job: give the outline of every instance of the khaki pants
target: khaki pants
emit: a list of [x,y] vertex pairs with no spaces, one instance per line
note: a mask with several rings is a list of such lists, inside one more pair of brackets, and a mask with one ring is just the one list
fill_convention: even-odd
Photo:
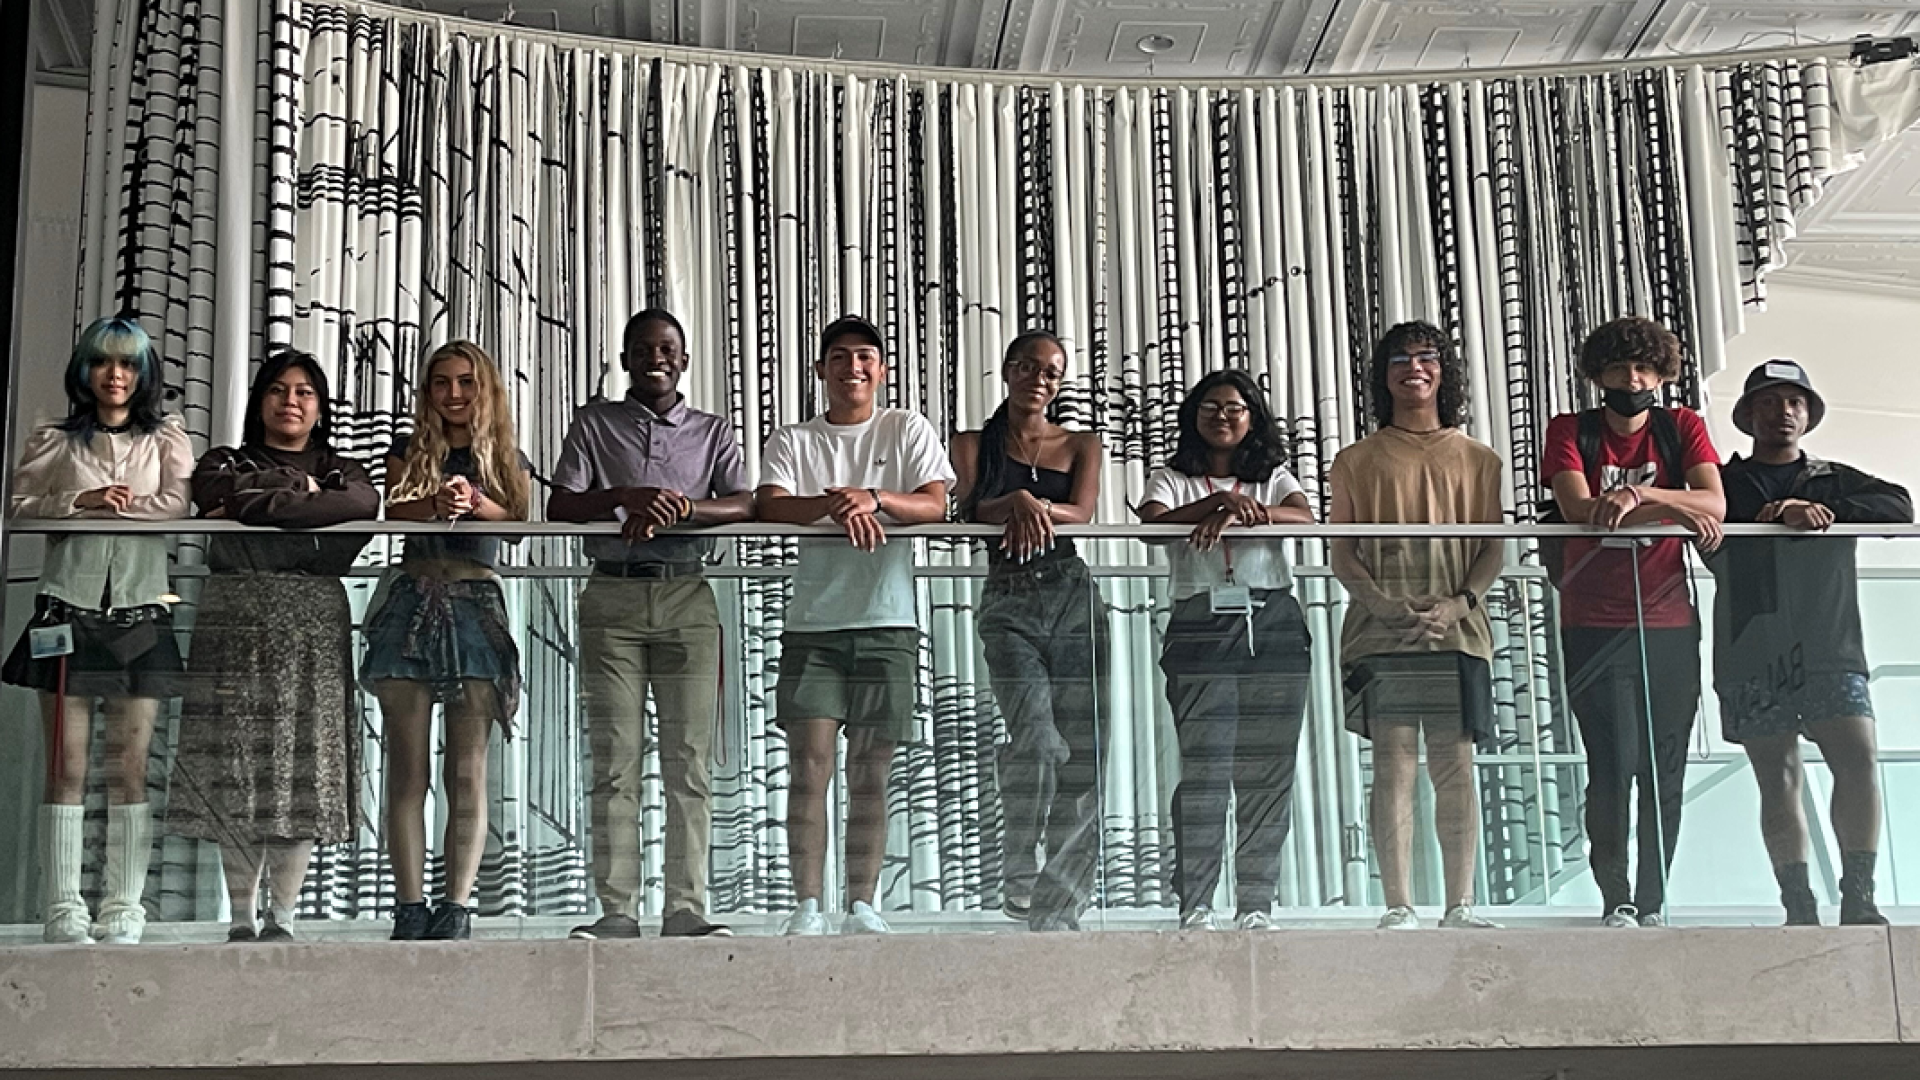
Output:
[[604,913],[636,914],[636,899],[641,887],[640,821],[645,700],[649,686],[655,698],[665,815],[664,916],[686,909],[705,917],[711,821],[709,756],[716,719],[720,640],[717,606],[711,587],[702,578],[632,579],[592,577],[579,596],[581,676],[588,719],[594,779],[591,798],[594,883]]

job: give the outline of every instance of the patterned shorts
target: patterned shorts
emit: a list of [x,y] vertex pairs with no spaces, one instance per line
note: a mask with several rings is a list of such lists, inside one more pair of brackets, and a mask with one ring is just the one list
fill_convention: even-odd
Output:
[[1724,738],[1739,744],[1749,738],[1767,738],[1804,733],[1808,725],[1826,720],[1850,717],[1874,718],[1867,676],[1859,673],[1808,674],[1800,686],[1781,691],[1766,685],[1750,684],[1719,695]]

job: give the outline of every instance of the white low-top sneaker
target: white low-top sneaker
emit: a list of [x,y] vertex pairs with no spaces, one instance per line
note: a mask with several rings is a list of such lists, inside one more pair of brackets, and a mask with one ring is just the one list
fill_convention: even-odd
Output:
[[1382,930],[1418,930],[1421,925],[1418,915],[1411,906],[1395,906],[1388,908],[1376,927]]
[[1607,915],[1603,919],[1603,926],[1610,928],[1637,928],[1641,925],[1636,908],[1628,903],[1617,906]]
[[1218,927],[1214,913],[1208,905],[1199,905],[1181,916],[1179,929],[1183,931],[1215,931]]
[[840,931],[842,935],[886,934],[891,932],[890,926],[869,903],[862,901],[855,901],[850,907],[849,911],[841,923]]
[[798,909],[789,916],[782,925],[781,933],[786,936],[819,936],[828,933],[828,922],[817,899],[803,900]]
[[1450,929],[1501,929],[1498,924],[1476,915],[1471,905],[1459,904],[1448,909],[1439,925],[1443,928]]

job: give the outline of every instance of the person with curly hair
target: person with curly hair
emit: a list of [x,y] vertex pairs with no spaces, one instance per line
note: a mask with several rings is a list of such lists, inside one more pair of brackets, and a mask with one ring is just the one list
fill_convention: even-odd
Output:
[[[359,680],[380,699],[387,755],[387,823],[389,855],[396,881],[395,940],[469,938],[472,893],[487,835],[486,775],[490,730],[495,723],[510,738],[521,685],[519,654],[509,630],[497,566],[501,541],[487,536],[415,536],[405,544],[398,574],[386,583],[385,597],[364,627],[367,644]],[[415,521],[520,521],[529,514],[531,464],[516,448],[513,420],[503,381],[491,356],[472,342],[454,340],[428,355],[416,390],[412,435],[398,437],[386,456],[388,518]],[[443,780],[448,807],[444,844],[446,864],[443,901],[430,911],[424,895],[425,802],[430,784],[432,710],[442,708],[446,734]]]
[[[1665,925],[1665,882],[1678,841],[1686,754],[1701,697],[1700,628],[1689,586],[1684,540],[1673,539],[1620,543],[1596,538],[1569,540],[1551,570],[1559,589],[1561,635],[1568,693],[1589,762],[1585,817],[1590,867],[1603,895],[1602,924],[1620,928]],[[1554,504],[1563,520],[1606,530],[1642,524],[1678,523],[1689,529],[1706,552],[1718,546],[1725,509],[1717,455],[1701,417],[1691,409],[1662,405],[1662,388],[1680,377],[1683,357],[1678,338],[1654,320],[1626,316],[1595,329],[1582,344],[1578,367],[1600,392],[1602,407],[1555,417],[1546,430],[1541,473],[1551,485]],[[1636,883],[1628,884],[1628,841],[1635,783],[1639,786],[1639,857]]]
[[[1504,545],[1500,540],[1394,538],[1336,540],[1331,544],[1331,568],[1349,593],[1340,642],[1348,729],[1372,741],[1371,829],[1387,911],[1378,925],[1391,930],[1418,929],[1410,878],[1413,795],[1423,733],[1443,867],[1443,928],[1495,928],[1474,910],[1479,813],[1473,764],[1476,744],[1490,744],[1495,733],[1491,686],[1492,631],[1484,602],[1501,571]],[[1501,458],[1460,430],[1465,419],[1466,375],[1450,336],[1432,324],[1414,321],[1390,328],[1373,349],[1371,379],[1374,432],[1338,453],[1330,471],[1330,522],[1414,525],[1490,524],[1503,522]]]
[[1193,387],[1179,409],[1176,449],[1169,463],[1150,474],[1138,513],[1143,522],[1194,525],[1188,540],[1169,548],[1172,606],[1160,657],[1181,756],[1181,778],[1172,800],[1175,855],[1173,880],[1183,930],[1215,930],[1214,895],[1222,874],[1230,803],[1235,821],[1235,927],[1250,930],[1268,929],[1280,875],[1282,849],[1291,827],[1296,762],[1309,685],[1311,636],[1295,595],[1284,540],[1231,538],[1233,529],[1282,523],[1309,524],[1315,521],[1305,493],[1289,469],[1289,445],[1258,385],[1246,371],[1229,369],[1208,374]]

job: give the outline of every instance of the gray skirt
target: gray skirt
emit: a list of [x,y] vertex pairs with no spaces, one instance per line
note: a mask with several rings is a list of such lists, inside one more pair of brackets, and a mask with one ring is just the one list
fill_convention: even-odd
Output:
[[1428,723],[1459,717],[1462,731],[1483,747],[1492,747],[1496,739],[1490,668],[1487,660],[1456,651],[1425,653],[1396,653],[1365,657],[1346,665],[1343,683],[1347,730],[1370,739],[1376,726],[1385,724]]
[[231,573],[208,577],[191,636],[167,828],[180,835],[243,846],[270,840],[344,841],[353,837],[358,805],[359,700],[353,678],[350,608],[340,580],[302,575]]

